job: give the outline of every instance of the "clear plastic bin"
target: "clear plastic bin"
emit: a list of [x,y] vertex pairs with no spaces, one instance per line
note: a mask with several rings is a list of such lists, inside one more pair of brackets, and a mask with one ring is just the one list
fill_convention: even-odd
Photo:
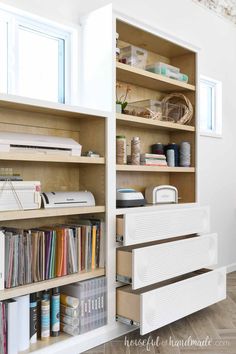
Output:
[[180,69],[174,66],[161,62],[157,62],[153,64],[151,64],[146,66],[146,70],[154,73],[162,75],[167,76],[172,73],[174,74],[178,74],[180,71]]
[[181,73],[179,68],[175,67],[165,63],[159,62],[149,65],[146,66],[146,70],[150,72],[151,72],[168,77],[179,81],[188,82],[188,76],[185,74]]
[[126,114],[147,118],[161,120],[162,118],[162,103],[156,100],[152,100],[148,99],[150,100],[143,100],[130,103],[129,103],[125,109],[124,113]]
[[147,60],[147,51],[141,48],[131,45],[120,49],[120,61],[123,63],[136,67],[143,69],[145,69]]
[[182,104],[177,104],[166,102],[168,103],[163,104],[162,102],[162,120],[167,121],[169,121],[177,123],[184,114],[185,112],[185,106]]

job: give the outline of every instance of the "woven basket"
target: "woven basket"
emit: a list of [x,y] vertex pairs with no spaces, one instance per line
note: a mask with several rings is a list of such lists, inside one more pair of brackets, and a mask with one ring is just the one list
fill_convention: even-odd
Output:
[[164,98],[162,101],[163,107],[164,107],[168,106],[165,104],[169,103],[180,104],[183,108],[183,114],[176,122],[176,123],[183,124],[189,124],[193,116],[193,107],[189,99],[184,95],[180,93],[173,93],[164,97]]

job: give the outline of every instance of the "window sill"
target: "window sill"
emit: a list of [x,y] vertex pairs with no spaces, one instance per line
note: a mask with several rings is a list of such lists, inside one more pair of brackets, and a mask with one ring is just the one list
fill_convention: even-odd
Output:
[[199,135],[204,137],[215,138],[220,139],[222,138],[222,134],[218,134],[214,132],[200,132]]

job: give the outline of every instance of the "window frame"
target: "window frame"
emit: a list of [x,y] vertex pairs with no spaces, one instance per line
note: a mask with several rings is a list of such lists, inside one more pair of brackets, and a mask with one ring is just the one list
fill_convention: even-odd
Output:
[[24,27],[29,30],[40,32],[45,36],[54,37],[59,40],[62,39],[64,42],[64,64],[63,68],[64,68],[61,78],[63,82],[63,86],[58,85],[58,99],[56,103],[74,104],[78,99],[78,70],[77,68],[79,59],[78,54],[78,47],[80,32],[80,26],[67,26],[63,24],[59,24],[55,22],[24,11],[7,6],[0,5],[0,24],[5,21],[8,23],[7,44],[7,82],[4,83],[0,82],[0,91],[8,94],[19,95],[17,80],[18,75],[17,74],[17,58],[19,54],[18,49],[18,29]]
[[[201,118],[200,116],[199,123],[199,131],[201,136],[211,137],[216,138],[222,138],[222,82],[218,80],[202,75],[200,75],[199,86],[199,108],[201,104],[201,84],[202,84],[206,85],[212,89],[212,99],[211,103],[212,119],[212,129],[204,129],[201,124]],[[201,113],[201,112],[200,108],[199,111],[199,117]]]

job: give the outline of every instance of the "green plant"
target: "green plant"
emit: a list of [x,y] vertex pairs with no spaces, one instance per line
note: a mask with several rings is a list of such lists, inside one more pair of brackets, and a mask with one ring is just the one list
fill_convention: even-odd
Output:
[[117,82],[116,89],[116,104],[120,104],[122,109],[122,111],[123,113],[128,103],[127,100],[128,93],[132,90],[131,89],[129,86],[126,86],[125,93],[119,92],[120,89],[123,89],[122,85],[118,83]]

